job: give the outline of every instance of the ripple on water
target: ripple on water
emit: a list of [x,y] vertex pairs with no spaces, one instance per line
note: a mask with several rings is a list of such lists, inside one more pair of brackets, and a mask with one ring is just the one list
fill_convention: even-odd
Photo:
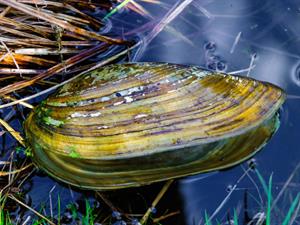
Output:
[[299,62],[294,71],[293,76],[293,80],[299,87],[300,85],[300,62]]

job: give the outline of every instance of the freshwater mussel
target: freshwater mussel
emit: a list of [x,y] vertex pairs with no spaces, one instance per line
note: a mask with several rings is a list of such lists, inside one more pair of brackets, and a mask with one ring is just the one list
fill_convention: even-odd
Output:
[[155,182],[229,167],[237,164],[252,156],[268,141],[279,125],[277,111],[284,101],[285,95],[281,89],[271,84],[244,77],[218,73],[204,70],[198,67],[161,63],[130,63],[110,65],[84,74],[64,86],[34,109],[25,122],[25,130],[28,144],[32,149],[34,162],[57,179],[84,188],[102,190],[116,189],[143,185]]

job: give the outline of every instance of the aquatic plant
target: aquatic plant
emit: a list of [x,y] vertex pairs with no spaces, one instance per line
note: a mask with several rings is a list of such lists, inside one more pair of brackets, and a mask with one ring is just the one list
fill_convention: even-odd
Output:
[[[274,208],[273,200],[274,198],[272,194],[273,185],[272,183],[273,177],[272,173],[270,176],[267,184],[265,180],[257,168],[255,172],[264,192],[266,196],[266,201],[265,208],[261,210],[265,212],[259,212],[255,213],[255,216],[248,221],[247,220],[247,224],[255,224],[260,225],[264,224],[266,225],[279,224],[277,219],[276,222],[272,221],[272,217],[273,219],[278,216],[271,210]],[[300,197],[300,191],[293,198],[293,199],[288,210],[280,223],[280,224],[284,225],[293,224],[295,218],[299,215]],[[229,224],[234,225],[245,224],[240,222],[239,221],[239,216],[237,213],[236,209],[233,209],[233,217],[231,220],[230,215],[227,220],[221,223],[218,219],[215,219],[216,222],[214,223],[211,218],[206,211],[203,220],[205,225],[211,225],[216,224],[218,225],[225,224]],[[278,199],[282,194],[283,188],[276,198],[276,202]],[[257,217],[256,215],[261,215]],[[248,209],[243,209],[246,210]]]

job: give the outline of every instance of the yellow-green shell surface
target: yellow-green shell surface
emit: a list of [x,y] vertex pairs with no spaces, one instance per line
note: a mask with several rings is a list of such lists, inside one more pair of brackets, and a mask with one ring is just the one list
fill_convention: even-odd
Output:
[[260,149],[275,131],[278,126],[277,112],[284,99],[284,92],[274,85],[248,78],[211,72],[192,66],[184,66],[162,63],[134,63],[107,66],[85,74],[69,83],[34,109],[26,121],[25,129],[28,142],[32,149],[35,163],[53,176],[65,182],[84,188],[104,190],[138,186],[158,181],[225,168],[236,164],[248,158]]

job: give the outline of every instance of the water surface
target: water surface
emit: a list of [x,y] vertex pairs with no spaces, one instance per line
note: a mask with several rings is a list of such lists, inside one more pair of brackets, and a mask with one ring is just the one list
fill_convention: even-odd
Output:
[[[266,180],[273,174],[273,185],[274,197],[278,194],[287,179],[295,169],[300,160],[299,148],[300,134],[300,38],[300,5],[299,1],[261,0],[195,0],[188,7],[147,45],[142,45],[138,52],[135,52],[128,58],[133,61],[150,61],[197,65],[215,70],[236,73],[276,84],[284,89],[288,96],[281,113],[281,126],[279,130],[262,151],[255,155],[255,163],[258,170]],[[250,170],[247,176],[244,171],[249,169],[247,162],[240,166],[213,174],[205,178],[201,176],[195,176],[181,179],[176,182],[157,208],[161,212],[167,210],[173,211],[180,210],[181,214],[162,224],[200,224],[205,211],[211,216],[233,187],[235,189],[215,217],[220,221],[227,221],[227,216],[232,217],[234,208],[239,214],[242,221],[246,216],[252,217],[256,214],[263,211],[266,204],[266,195],[254,171]],[[59,194],[61,202],[70,202],[83,201],[87,197],[94,205],[94,195],[58,183],[44,174],[40,172],[34,174],[28,183],[28,187],[31,206],[36,209],[40,208],[42,202],[45,206],[45,213],[49,215],[49,203],[52,202],[54,212],[57,212],[57,195]],[[112,28],[111,33],[123,33],[125,38],[129,39],[142,40],[177,1],[169,0],[160,5],[153,5],[149,3],[142,4],[150,13],[153,18],[145,18],[128,11],[123,11],[111,17]],[[141,210],[133,212],[142,214],[152,201],[162,184],[158,184],[144,188],[122,191],[108,194],[113,202],[121,208],[130,205]],[[274,210],[283,217],[293,198],[299,190],[299,178],[296,174]],[[245,216],[243,210],[245,206],[245,193],[247,193],[249,213]],[[65,204],[60,210],[64,211]]]

